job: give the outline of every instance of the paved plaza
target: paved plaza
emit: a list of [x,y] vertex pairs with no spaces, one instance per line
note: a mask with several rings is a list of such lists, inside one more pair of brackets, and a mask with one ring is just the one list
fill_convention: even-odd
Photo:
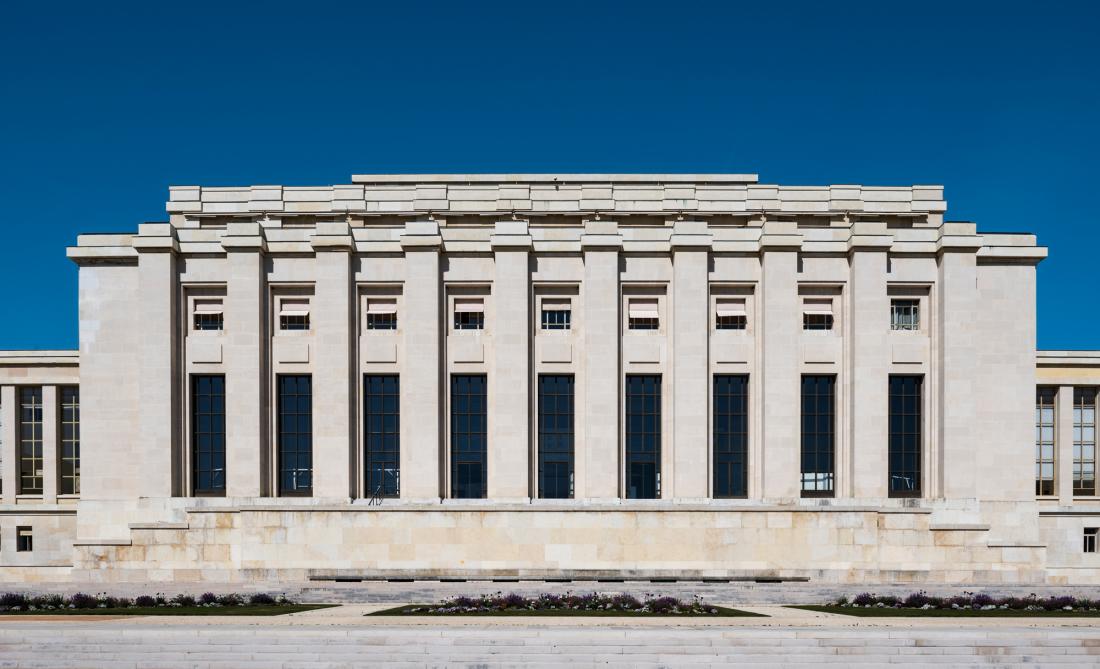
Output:
[[699,620],[671,619],[414,619],[364,616],[386,605],[352,605],[273,618],[173,617],[50,619],[0,618],[0,668],[155,669],[159,668],[364,667],[703,667],[742,664],[758,667],[820,665],[976,667],[1001,666],[1095,666],[1100,664],[1100,625],[1087,619],[1027,620],[921,619],[860,619],[774,607],[743,607],[772,617]]

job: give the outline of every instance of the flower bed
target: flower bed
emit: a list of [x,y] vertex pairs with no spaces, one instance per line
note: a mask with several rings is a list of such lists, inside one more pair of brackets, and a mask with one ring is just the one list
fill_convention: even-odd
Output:
[[646,595],[641,599],[628,594],[542,594],[531,598],[517,594],[506,595],[499,593],[477,597],[460,596],[445,600],[435,605],[411,605],[382,610],[367,615],[474,616],[510,615],[517,616],[672,616],[699,617],[760,616],[753,613],[707,604],[697,597],[687,602],[676,598]]
[[1068,596],[1050,596],[1042,599],[1033,593],[1025,597],[1001,597],[980,593],[965,592],[961,595],[950,597],[931,596],[922,591],[913,593],[905,597],[881,596],[871,593],[863,593],[850,600],[845,596],[827,605],[790,607],[801,609],[858,616],[928,616],[932,617],[963,616],[1019,617],[1024,616],[1100,616],[1100,599],[1091,599]]
[[277,615],[321,608],[325,605],[309,605],[297,604],[280,595],[276,597],[266,594],[256,594],[246,597],[236,594],[216,595],[212,593],[205,593],[197,597],[182,594],[167,599],[163,594],[143,595],[133,598],[108,596],[104,593],[93,595],[78,593],[68,596],[56,594],[40,595],[28,595],[21,593],[0,593],[0,615],[64,615],[68,614],[91,615]]

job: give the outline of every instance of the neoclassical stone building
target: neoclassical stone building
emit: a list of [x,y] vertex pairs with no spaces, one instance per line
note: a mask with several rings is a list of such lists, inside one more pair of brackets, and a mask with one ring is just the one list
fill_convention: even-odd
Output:
[[765,186],[753,175],[362,175],[338,187],[173,187],[166,222],[141,224],[135,234],[81,235],[67,254],[79,267],[79,352],[0,353],[1,485],[0,574],[11,580],[216,581],[393,578],[681,578],[998,583],[1098,583],[1095,429],[1100,353],[1036,352],[1035,267],[1047,254],[1031,234],[980,233],[972,223],[946,221],[942,187]]

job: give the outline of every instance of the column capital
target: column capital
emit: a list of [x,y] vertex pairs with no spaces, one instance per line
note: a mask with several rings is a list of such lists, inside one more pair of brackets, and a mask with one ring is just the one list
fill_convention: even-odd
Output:
[[893,242],[893,237],[888,233],[886,223],[882,221],[858,221],[851,223],[851,232],[848,241],[848,253],[858,252],[888,252]]
[[221,240],[222,248],[228,252],[236,251],[266,253],[267,247],[265,229],[259,222],[232,222],[228,223],[226,231]]
[[623,239],[618,227],[618,223],[614,221],[596,220],[585,220],[584,225],[584,231],[580,240],[582,251],[622,251]]
[[133,238],[132,247],[140,253],[159,252],[178,253],[180,250],[175,227],[168,223],[144,223],[139,225],[139,234]]
[[354,250],[354,240],[352,236],[350,227],[346,221],[335,221],[333,222],[318,222],[316,231],[310,238],[311,245],[315,252],[336,251],[350,252]]
[[496,222],[494,231],[490,238],[490,245],[494,252],[505,251],[530,251],[534,241],[529,233],[528,220],[505,220]]
[[442,245],[442,239],[437,221],[431,220],[423,220],[421,221],[410,221],[406,223],[404,231],[399,238],[403,250],[407,253],[411,251],[438,251]]
[[803,237],[798,231],[796,222],[792,221],[764,220],[762,224],[762,232],[759,242],[760,253],[781,251],[792,252],[801,250]]
[[670,248],[673,252],[686,251],[711,251],[714,236],[710,232],[706,221],[698,220],[679,220],[674,223],[673,232],[670,238]]

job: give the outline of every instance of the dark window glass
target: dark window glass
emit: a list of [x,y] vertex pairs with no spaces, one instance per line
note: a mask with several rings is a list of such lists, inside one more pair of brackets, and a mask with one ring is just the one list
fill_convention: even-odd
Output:
[[915,497],[921,495],[922,415],[922,392],[923,376],[890,376],[889,381],[888,489],[890,497]]
[[1088,553],[1097,553],[1097,539],[1100,528],[1084,528],[1083,535],[1084,544],[1083,547],[1083,552]]
[[310,329],[310,320],[308,314],[300,315],[292,315],[282,314],[280,317],[280,330],[287,331],[306,331]]
[[747,319],[745,315],[721,315],[716,317],[716,329],[721,330],[745,330],[747,326]]
[[835,376],[802,376],[801,477],[802,497],[832,496],[834,492],[835,442]]
[[312,488],[312,396],[310,375],[281,375],[277,377],[278,395],[277,430],[279,462],[279,487],[281,495],[309,495]]
[[1089,387],[1074,388],[1073,421],[1074,436],[1073,447],[1073,495],[1078,496],[1096,496],[1096,411],[1097,389]]
[[747,375],[715,375],[713,393],[713,444],[714,452],[713,495],[720,498],[743,497],[747,495],[748,381]]
[[820,331],[833,329],[833,315],[829,314],[813,313],[804,313],[804,330],[811,330]]
[[193,488],[196,495],[225,495],[226,460],[225,433],[225,378],[221,375],[192,375],[192,440],[193,462]]
[[198,312],[194,314],[194,329],[198,331],[219,331],[223,330],[223,314],[211,312]]
[[659,330],[659,318],[641,317],[630,317],[628,324],[630,330]]
[[482,498],[486,496],[487,473],[487,438],[486,375],[453,375],[451,379],[451,453],[452,477],[451,494],[452,498]]
[[397,313],[367,313],[367,330],[397,330]]
[[540,375],[538,404],[539,494],[540,498],[571,498],[574,494],[573,484],[574,472],[574,375]]
[[541,325],[541,329],[546,330],[569,330],[571,327],[571,310],[561,309],[544,309],[542,312]]
[[364,434],[366,474],[366,496],[371,497],[398,497],[400,490],[400,396],[399,377],[395,375],[365,375],[364,380]]
[[59,494],[74,495],[80,493],[80,414],[79,391],[78,387],[68,386],[59,388],[60,396],[60,425]]
[[1057,389],[1050,387],[1037,388],[1036,403],[1036,496],[1051,496],[1055,494],[1055,401]]
[[626,380],[626,473],[627,497],[633,499],[655,499],[660,497],[661,421],[662,416],[661,397],[661,375],[627,375]]
[[454,330],[480,330],[484,329],[484,313],[480,311],[475,312],[471,311],[456,311],[454,315]]
[[19,485],[18,489],[21,494],[43,494],[43,422],[42,387],[20,387],[19,464]]
[[33,534],[32,527],[28,526],[17,526],[16,531],[16,552],[29,552],[33,551]]

